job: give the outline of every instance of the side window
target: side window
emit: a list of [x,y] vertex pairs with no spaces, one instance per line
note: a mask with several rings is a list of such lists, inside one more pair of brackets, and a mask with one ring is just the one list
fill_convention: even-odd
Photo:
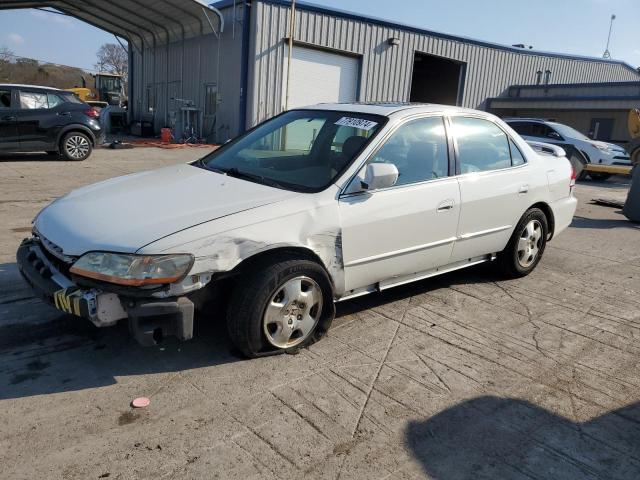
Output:
[[20,105],[22,109],[44,109],[48,108],[47,94],[43,93],[29,92],[20,92]]
[[443,117],[430,117],[412,121],[398,128],[376,153],[370,162],[391,163],[398,167],[399,175],[396,186],[410,184],[448,176],[448,167],[449,161],[448,150]]
[[529,136],[532,134],[531,128],[531,124],[526,122],[511,122],[513,123],[509,123],[509,126],[520,135]]
[[458,146],[458,155],[461,173],[480,172],[507,168],[511,166],[511,159],[508,136],[492,122],[482,119],[466,117],[451,117],[453,130]]
[[0,89],[0,109],[7,109],[11,108],[11,90]]
[[513,141],[513,140],[509,139],[510,150],[511,150],[512,165],[515,166],[523,165],[526,161],[524,157],[519,149]]
[[48,108],[52,109],[63,103],[64,103],[64,101],[62,97],[56,94],[52,93],[48,93],[47,95],[48,103]]

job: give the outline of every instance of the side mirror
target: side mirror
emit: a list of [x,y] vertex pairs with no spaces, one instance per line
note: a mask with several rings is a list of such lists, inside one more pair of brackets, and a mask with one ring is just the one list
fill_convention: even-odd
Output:
[[399,174],[397,167],[393,164],[385,163],[369,163],[366,167],[364,181],[361,182],[361,185],[364,190],[375,190],[392,187],[396,184]]
[[557,140],[561,140],[562,138],[558,133],[553,131],[554,132],[550,132],[547,136],[549,138],[555,139]]

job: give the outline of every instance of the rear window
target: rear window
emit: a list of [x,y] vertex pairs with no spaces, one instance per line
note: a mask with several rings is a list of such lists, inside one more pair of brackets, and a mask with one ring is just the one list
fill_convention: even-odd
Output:
[[62,98],[63,98],[65,102],[79,104],[84,104],[84,102],[76,95],[70,92],[66,92],[60,94]]

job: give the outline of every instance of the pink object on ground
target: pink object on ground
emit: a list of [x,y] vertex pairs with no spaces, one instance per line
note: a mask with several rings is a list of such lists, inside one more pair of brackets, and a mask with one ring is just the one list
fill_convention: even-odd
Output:
[[131,404],[134,408],[142,408],[147,407],[150,403],[150,399],[146,397],[139,397],[135,399],[134,399]]

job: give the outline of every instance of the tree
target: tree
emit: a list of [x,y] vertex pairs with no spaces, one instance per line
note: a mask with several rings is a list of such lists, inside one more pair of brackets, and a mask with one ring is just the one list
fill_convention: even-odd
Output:
[[4,47],[0,47],[0,62],[10,62],[14,57],[14,52],[9,49],[10,48]]
[[120,75],[126,80],[128,73],[128,52],[118,44],[109,43],[101,46],[97,53],[97,63],[94,65],[97,71]]

